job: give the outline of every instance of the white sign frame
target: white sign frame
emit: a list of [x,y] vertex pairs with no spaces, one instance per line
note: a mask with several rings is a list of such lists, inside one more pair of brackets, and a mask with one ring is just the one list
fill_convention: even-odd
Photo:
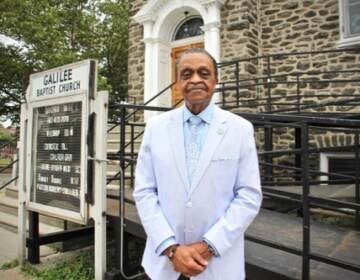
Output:
[[[29,101],[32,102],[39,100],[44,100],[52,98],[58,98],[64,96],[69,96],[79,94],[80,92],[84,93],[88,93],[90,89],[89,83],[91,67],[91,61],[95,60],[86,60],[78,62],[71,64],[65,65],[55,68],[50,69],[45,71],[33,74],[30,75],[30,82]],[[45,87],[40,85],[42,80],[43,82],[46,75],[49,75],[65,71],[71,67],[74,71],[73,75],[78,75],[77,80],[75,81],[80,81],[81,86],[80,89],[67,93],[61,93],[57,91],[53,94],[42,96],[36,96],[36,91]],[[57,90],[59,85],[64,85],[68,82],[66,81],[63,82],[59,81],[54,84],[57,84],[56,88]],[[60,77],[57,77],[57,81],[61,79]]]
[[59,98],[53,98],[49,100],[43,100],[36,102],[30,103],[28,108],[29,110],[29,127],[34,128],[34,124],[33,113],[36,108],[63,104],[67,103],[80,102],[82,103],[81,122],[81,147],[80,170],[80,213],[56,207],[49,206],[31,201],[31,190],[33,179],[33,170],[36,166],[33,166],[33,151],[32,146],[37,143],[33,143],[33,130],[29,129],[27,132],[27,150],[28,152],[26,156],[28,164],[26,168],[26,184],[27,188],[26,193],[26,205],[28,209],[36,212],[61,218],[83,224],[86,224],[87,211],[87,207],[85,207],[85,194],[87,191],[87,162],[88,158],[87,156],[88,152],[86,140],[88,123],[88,114],[89,114],[87,97],[84,93],[80,95],[75,95]]
[[[91,110],[90,105],[90,99],[94,94],[90,91],[96,89],[96,63],[94,60],[86,60],[55,68],[31,75],[28,96],[28,104],[27,111],[28,127],[33,129],[28,129],[26,137],[26,150],[27,152],[25,156],[27,163],[25,169],[26,200],[25,204],[27,209],[35,212],[82,224],[87,224],[89,217],[89,212],[87,203],[85,200],[85,195],[88,191],[87,178],[88,154],[87,135],[88,137],[89,115]],[[33,134],[34,124],[34,109],[43,107],[75,102],[82,102],[81,123],[81,141],[80,164],[80,211],[76,212],[58,207],[55,207],[31,201],[31,192],[33,180],[33,169],[36,168],[33,164],[33,150],[32,150],[34,138]],[[38,97],[34,96],[34,92],[36,92],[36,80],[38,86],[41,79],[50,73],[56,73],[70,68],[83,71],[80,75],[81,84],[85,86],[71,92],[67,92],[62,95],[60,93],[51,95]],[[92,74],[91,63],[95,63],[95,68]],[[90,84],[90,79],[95,79],[92,87]],[[57,86],[62,85],[59,82]]]

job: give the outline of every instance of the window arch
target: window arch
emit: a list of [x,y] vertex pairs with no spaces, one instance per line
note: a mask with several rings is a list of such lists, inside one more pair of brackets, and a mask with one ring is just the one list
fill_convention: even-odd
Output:
[[204,25],[203,19],[200,17],[194,17],[192,18],[187,19],[182,23],[180,24],[175,33],[174,40],[179,40],[187,38],[201,35],[205,32],[200,28]]

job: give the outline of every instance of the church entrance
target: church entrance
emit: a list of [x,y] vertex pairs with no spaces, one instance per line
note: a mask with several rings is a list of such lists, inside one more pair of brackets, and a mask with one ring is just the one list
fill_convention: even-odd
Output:
[[[208,0],[204,1],[190,0],[179,1],[175,0],[152,0],[147,2],[134,16],[135,21],[143,25],[145,49],[144,58],[144,102],[151,99],[160,92],[163,94],[151,101],[150,105],[163,107],[178,106],[182,104],[182,95],[177,91],[175,87],[169,88],[168,86],[176,80],[175,65],[176,67],[176,60],[186,49],[191,48],[198,47],[206,49],[218,62],[220,58],[220,44],[221,8],[224,0]],[[146,121],[157,113],[149,111],[144,113],[144,120]],[[214,94],[214,101],[218,97]]]
[[[182,53],[188,49],[193,48],[204,48],[204,43],[202,42],[198,42],[200,43],[195,43],[183,46],[172,48],[171,55],[172,75],[172,81],[176,81],[177,75],[176,68],[176,64],[177,60],[181,55]],[[178,91],[175,85],[172,87],[171,100],[171,105],[177,107],[181,106],[183,102],[182,103],[183,96],[182,98],[182,93]]]

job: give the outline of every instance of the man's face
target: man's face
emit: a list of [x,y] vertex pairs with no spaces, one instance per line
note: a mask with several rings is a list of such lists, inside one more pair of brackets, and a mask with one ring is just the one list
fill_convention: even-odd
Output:
[[179,61],[177,77],[177,87],[180,92],[182,92],[185,102],[190,111],[196,111],[192,113],[198,113],[207,107],[212,97],[215,86],[217,82],[217,78],[215,75],[215,70],[211,59],[207,55],[200,53],[190,53],[183,56]]

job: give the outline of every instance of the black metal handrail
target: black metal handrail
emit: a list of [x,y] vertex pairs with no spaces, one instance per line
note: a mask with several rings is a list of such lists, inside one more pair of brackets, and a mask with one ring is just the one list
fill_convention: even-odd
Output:
[[[314,260],[318,261],[341,268],[356,272],[360,272],[360,265],[353,263],[348,263],[341,260],[318,254],[311,252],[310,247],[310,207],[316,207],[348,214],[353,214],[358,215],[360,209],[360,205],[359,201],[355,203],[337,200],[329,198],[323,198],[310,195],[310,189],[313,183],[318,184],[331,181],[317,180],[311,180],[311,176],[328,175],[336,176],[343,179],[356,184],[359,189],[359,174],[355,176],[331,172],[322,172],[310,168],[309,161],[310,154],[315,152],[341,150],[354,151],[358,149],[356,145],[354,146],[315,148],[309,147],[309,129],[315,128],[326,129],[330,127],[339,132],[348,131],[355,133],[359,132],[360,120],[304,116],[296,115],[270,114],[252,114],[248,113],[242,115],[256,124],[257,129],[261,128],[261,124],[283,127],[291,127],[294,129],[301,129],[301,140],[302,146],[298,148],[282,150],[273,150],[260,152],[258,156],[281,156],[292,152],[295,156],[299,155],[303,158],[301,167],[288,166],[281,164],[276,164],[269,162],[260,162],[261,165],[268,165],[283,169],[288,169],[298,173],[291,175],[300,180],[296,181],[282,182],[284,183],[302,186],[303,189],[302,194],[275,189],[271,186],[263,188],[264,195],[270,197],[296,202],[301,206],[303,214],[303,248],[295,248],[253,236],[246,235],[247,240],[261,244],[287,252],[302,256],[303,260],[303,279],[309,279],[310,261]],[[125,167],[127,162],[130,166],[136,164],[136,159],[131,156],[129,157],[125,151],[126,144],[123,136],[121,143],[121,148],[117,158],[120,160],[122,167]],[[168,111],[170,108],[160,108],[135,105],[127,105],[123,104],[121,109],[124,113],[127,109]],[[124,121],[122,123],[122,131],[125,131],[125,126],[130,124]],[[130,199],[126,199],[127,203],[135,203]],[[117,195],[111,195],[111,198],[118,199]],[[279,186],[283,185],[280,181]],[[131,178],[133,174],[128,175]]]
[[[220,82],[216,92],[222,93],[222,106],[228,109],[239,107],[251,108],[253,109],[261,107],[265,108],[269,112],[294,112],[298,113],[304,110],[319,108],[315,106],[308,107],[306,102],[301,100],[311,97],[307,94],[302,94],[302,85],[307,84],[319,84],[342,83],[359,83],[360,81],[358,74],[360,70],[355,64],[354,69],[338,70],[316,70],[304,71],[292,70],[288,73],[280,73],[286,70],[279,70],[280,74],[276,72],[277,69],[272,67],[271,61],[278,63],[289,57],[297,57],[306,55],[310,55],[314,57],[319,54],[337,53],[340,55],[345,54],[360,54],[360,47],[348,49],[290,53],[273,54],[235,60],[224,62],[218,64],[218,68],[231,68],[226,72],[234,75],[233,79]],[[257,63],[264,60],[266,65],[261,68],[265,73],[254,78],[240,79],[240,63]],[[291,89],[295,92],[290,96],[286,94],[273,97],[273,87],[280,85],[296,85],[296,89]],[[241,90],[247,90],[246,94],[255,94],[257,98],[250,98],[245,96],[241,96]],[[290,100],[295,99],[294,103],[283,103],[275,102],[276,99]],[[335,78],[340,74],[347,75],[352,74],[357,76],[351,78]],[[257,87],[264,87],[262,94],[257,91]],[[235,91],[235,97],[226,93],[230,91]],[[278,106],[293,106],[290,108],[275,108]],[[341,106],[335,103],[333,104],[327,104],[327,106]],[[349,106],[354,106],[359,104],[353,104],[347,102]],[[328,97],[335,99],[334,93]],[[316,75],[321,77],[312,77]],[[248,93],[249,90],[254,93]],[[312,90],[316,91],[316,87]],[[315,96],[320,98],[323,96]],[[260,102],[265,101],[265,104]]]
[[[162,90],[158,93],[145,102],[142,106],[147,106],[151,102],[162,95],[163,94],[173,86],[176,82],[173,82],[167,86]],[[127,115],[126,115],[125,119],[127,120],[131,118],[130,117],[134,116],[140,109],[134,109],[136,110],[132,112]],[[108,133],[114,129],[115,127],[119,125],[119,122],[118,122],[106,132],[108,132]],[[122,105],[122,103],[116,103],[111,106],[110,107],[110,108],[114,108],[120,105]],[[134,105],[136,105],[135,102]]]
[[[337,98],[340,94],[305,94],[300,92],[298,87],[290,97],[296,101],[292,104],[283,101],[284,96],[271,96],[271,87],[280,84],[294,84],[301,85],[311,83],[329,83],[360,82],[360,78],[352,79],[336,79],[312,80],[308,77],[300,80],[300,76],[321,75],[360,73],[359,69],[352,70],[296,72],[292,73],[275,75],[271,73],[270,60],[295,55],[314,55],[326,53],[349,52],[360,52],[360,49],[350,49],[313,52],[288,53],[262,56],[246,59],[241,59],[219,64],[220,69],[230,65],[235,66],[236,80],[220,83],[217,92],[230,89],[235,91],[240,98],[240,85],[244,88],[259,85],[267,87],[269,95],[265,97],[249,99],[249,102],[260,101],[266,103],[258,105],[266,106],[270,100],[271,105],[290,105],[295,107],[286,110],[276,109],[280,113],[274,114],[274,110],[269,110],[269,113],[241,113],[242,116],[248,119],[254,124],[256,129],[264,129],[265,141],[266,143],[266,133],[271,133],[272,129],[278,127],[287,127],[293,129],[296,135],[295,146],[289,149],[276,150],[265,144],[265,150],[258,155],[266,160],[260,161],[261,167],[268,168],[262,173],[263,181],[270,184],[262,189],[265,196],[288,201],[296,202],[301,208],[303,216],[303,243],[302,248],[296,248],[257,237],[246,235],[247,240],[298,255],[302,257],[302,279],[306,280],[310,278],[310,261],[314,260],[356,272],[360,272],[360,265],[353,263],[347,263],[341,260],[311,252],[310,241],[310,207],[316,207],[356,216],[356,225],[360,224],[360,178],[360,168],[356,166],[355,175],[336,172],[322,172],[310,167],[310,158],[313,153],[341,151],[351,152],[355,154],[355,160],[359,161],[359,133],[360,121],[355,119],[344,119],[352,116],[345,112],[342,119],[340,113],[333,114],[331,118],[326,116],[294,115],[293,113],[302,113],[303,110],[315,108],[322,106],[337,105],[352,106],[360,103],[359,94],[345,94],[340,96],[345,99],[328,101],[321,104],[301,104],[300,98],[311,97],[322,97]],[[134,136],[133,131],[134,124],[129,123],[125,116],[128,109],[139,111],[143,110],[162,111],[170,110],[172,108],[151,107],[138,105],[116,104],[121,114],[119,125],[122,131],[119,152],[111,156],[118,159],[123,170],[129,167],[132,168],[126,178],[131,180],[129,184],[134,185],[134,179],[133,167],[136,163],[136,154],[133,149],[133,141],[126,143],[124,134],[126,125],[132,127],[131,139],[138,139],[142,134]],[[336,132],[347,132],[355,135],[355,142],[352,146],[348,144],[340,147],[311,147],[309,142],[311,129],[330,129]],[[310,194],[310,189],[315,185],[323,184],[325,183],[348,183],[355,184],[355,202],[350,202],[314,196]],[[266,58],[268,64],[267,75],[251,79],[239,79],[240,63],[252,61]],[[286,155],[295,157],[295,166],[290,166],[273,162],[274,158]],[[282,186],[291,185],[301,187],[302,193],[285,191]],[[273,174],[273,168],[281,169],[285,173],[276,174],[278,181],[274,178],[270,179],[269,174]],[[241,108],[243,104],[237,99],[233,108]],[[316,179],[320,176],[332,177],[332,180]],[[131,145],[131,152],[125,152],[125,148]],[[110,195],[109,198],[120,199],[115,195]],[[135,203],[130,199],[126,199],[127,203]],[[285,78],[297,79],[295,80],[282,80]],[[253,80],[256,84],[247,84]],[[293,180],[288,180],[291,176]]]
[[235,65],[240,62],[246,62],[254,60],[273,58],[279,59],[283,57],[293,56],[306,55],[312,55],[330,53],[351,52],[359,52],[360,54],[360,49],[359,47],[356,47],[352,48],[345,48],[333,50],[310,51],[300,52],[293,52],[289,53],[289,52],[280,53],[264,55],[251,57],[251,58],[238,59],[234,59],[229,61],[224,61],[220,63],[216,64],[220,67],[231,65]]
[[[5,143],[0,146],[0,151],[6,147],[10,146],[15,148],[16,150],[16,147],[14,147],[14,143],[15,143],[18,141],[19,137],[16,137]],[[18,162],[18,159],[12,159],[9,164],[6,165],[0,168],[0,174],[2,173],[11,167]],[[16,176],[7,181],[1,185],[0,186],[0,190],[4,189],[7,186],[11,183],[17,180],[18,176],[16,174]]]

